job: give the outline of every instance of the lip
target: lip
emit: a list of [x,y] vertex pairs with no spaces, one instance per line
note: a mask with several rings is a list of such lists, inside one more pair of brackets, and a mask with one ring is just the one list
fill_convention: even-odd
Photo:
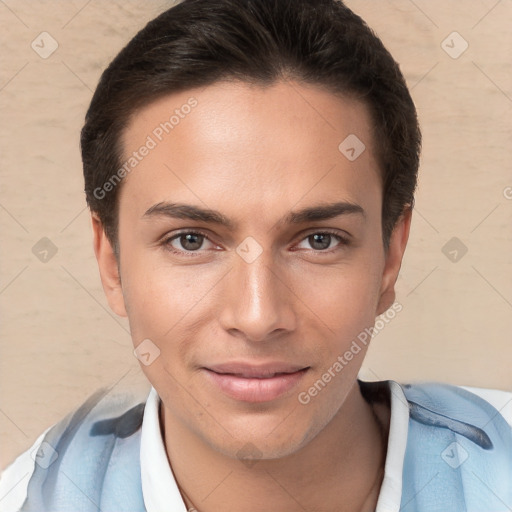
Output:
[[241,401],[257,403],[274,400],[296,387],[309,368],[302,366],[278,362],[256,365],[252,364],[231,362],[202,368],[209,381],[218,389],[232,398]]

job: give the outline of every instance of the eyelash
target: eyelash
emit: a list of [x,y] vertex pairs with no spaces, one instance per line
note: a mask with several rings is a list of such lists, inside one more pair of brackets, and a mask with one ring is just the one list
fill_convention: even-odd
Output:
[[[200,254],[201,250],[193,251],[183,251],[175,249],[169,243],[181,236],[189,234],[200,235],[204,237],[211,242],[207,234],[199,230],[196,231],[182,231],[172,235],[171,237],[167,237],[162,240],[162,245],[165,249],[174,254],[187,257],[197,257],[197,254]],[[308,234],[301,239],[301,242],[313,235],[318,234],[326,235],[327,234],[336,237],[340,243],[339,245],[332,249],[326,250],[318,250],[312,249],[313,252],[321,254],[330,254],[335,252],[341,248],[350,245],[349,239],[340,235],[339,233],[328,229],[320,231],[314,231]]]

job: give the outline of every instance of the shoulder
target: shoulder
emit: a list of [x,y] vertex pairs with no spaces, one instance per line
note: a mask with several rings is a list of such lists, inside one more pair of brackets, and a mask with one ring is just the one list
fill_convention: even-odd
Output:
[[427,414],[431,411],[451,418],[470,423],[492,422],[512,428],[512,392],[494,389],[455,385],[439,382],[424,381],[401,385],[410,407],[413,419],[415,414],[419,416]]
[[409,420],[406,449],[403,466],[402,512],[413,512],[431,510],[434,503],[436,510],[448,509],[473,511],[488,510],[505,511],[504,503],[512,502],[512,431],[509,404],[512,399],[512,393],[491,389],[466,387],[436,382],[418,382],[411,384],[401,384],[409,409]]
[[28,483],[34,471],[35,465],[36,455],[40,448],[45,436],[52,427],[48,427],[37,439],[29,449],[20,455],[8,466],[3,471],[0,477],[0,500],[3,512],[18,512],[26,498]]
[[512,392],[501,390],[486,388],[463,386],[458,386],[478,396],[493,406],[512,428]]
[[[56,480],[55,475],[64,467],[66,475],[73,476],[75,481],[93,489],[102,489],[96,480],[115,464],[117,473],[126,472],[124,468],[120,469],[119,462],[129,460],[134,462],[134,468],[129,470],[131,476],[136,473],[138,462],[137,444],[131,441],[141,426],[147,392],[139,393],[121,392],[113,393],[111,389],[101,388],[78,407],[42,433],[29,449],[16,458],[1,474],[0,483],[0,500],[3,512],[19,511],[27,499],[38,502],[51,486],[54,497],[69,494],[70,489],[64,488],[65,484],[63,479]],[[50,499],[45,495],[44,500]]]

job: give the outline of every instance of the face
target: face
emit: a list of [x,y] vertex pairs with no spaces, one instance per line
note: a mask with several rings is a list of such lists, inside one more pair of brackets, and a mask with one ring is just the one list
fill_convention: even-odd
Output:
[[[332,369],[364,329],[374,325],[375,317],[386,310],[394,300],[394,286],[408,234],[408,217],[399,222],[386,253],[383,247],[381,225],[382,185],[371,134],[371,119],[364,105],[311,86],[281,82],[265,88],[241,83],[220,83],[163,97],[136,113],[123,135],[126,161],[133,157],[119,194],[120,281],[113,252],[96,219],[94,223],[95,245],[104,287],[113,311],[128,316],[134,344],[145,354],[140,365],[164,403],[166,420],[180,426],[217,451],[233,456],[250,442],[265,457],[273,458],[293,453],[317,436],[341,409],[357,375],[367,349],[366,345],[337,371]],[[331,379],[316,394],[307,392],[331,368]],[[366,146],[358,157],[360,148],[354,136]],[[349,145],[339,146],[350,134]]]

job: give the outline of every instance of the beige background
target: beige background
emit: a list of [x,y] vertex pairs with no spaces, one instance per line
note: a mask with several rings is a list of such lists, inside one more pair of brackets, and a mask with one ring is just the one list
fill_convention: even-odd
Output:
[[[5,0],[0,3],[1,24],[0,103],[2,114],[0,151],[1,179],[0,220],[2,231],[0,289],[1,325],[0,401],[1,467],[6,465],[41,433],[102,385],[127,386],[129,382],[144,383],[132,349],[126,322],[111,313],[104,298],[91,245],[91,231],[84,199],[78,139],[84,115],[101,71],[143,24],[172,4],[164,1],[52,1]],[[375,337],[359,377],[369,380],[393,379],[401,382],[428,379],[463,385],[512,390],[512,239],[511,235],[512,205],[512,79],[510,56],[512,52],[512,3],[508,0],[414,0],[349,0],[348,5],[372,26],[399,62],[411,88],[423,128],[424,146],[412,233],[396,291],[403,310]],[[470,44],[458,59],[451,58],[442,48],[442,41],[455,30]],[[45,30],[59,43],[56,51],[44,60],[30,46]],[[42,237],[48,237],[59,251],[44,264],[31,251]],[[456,236],[469,250],[458,262],[450,261],[441,248]],[[444,43],[458,50],[463,40],[451,37]]]

